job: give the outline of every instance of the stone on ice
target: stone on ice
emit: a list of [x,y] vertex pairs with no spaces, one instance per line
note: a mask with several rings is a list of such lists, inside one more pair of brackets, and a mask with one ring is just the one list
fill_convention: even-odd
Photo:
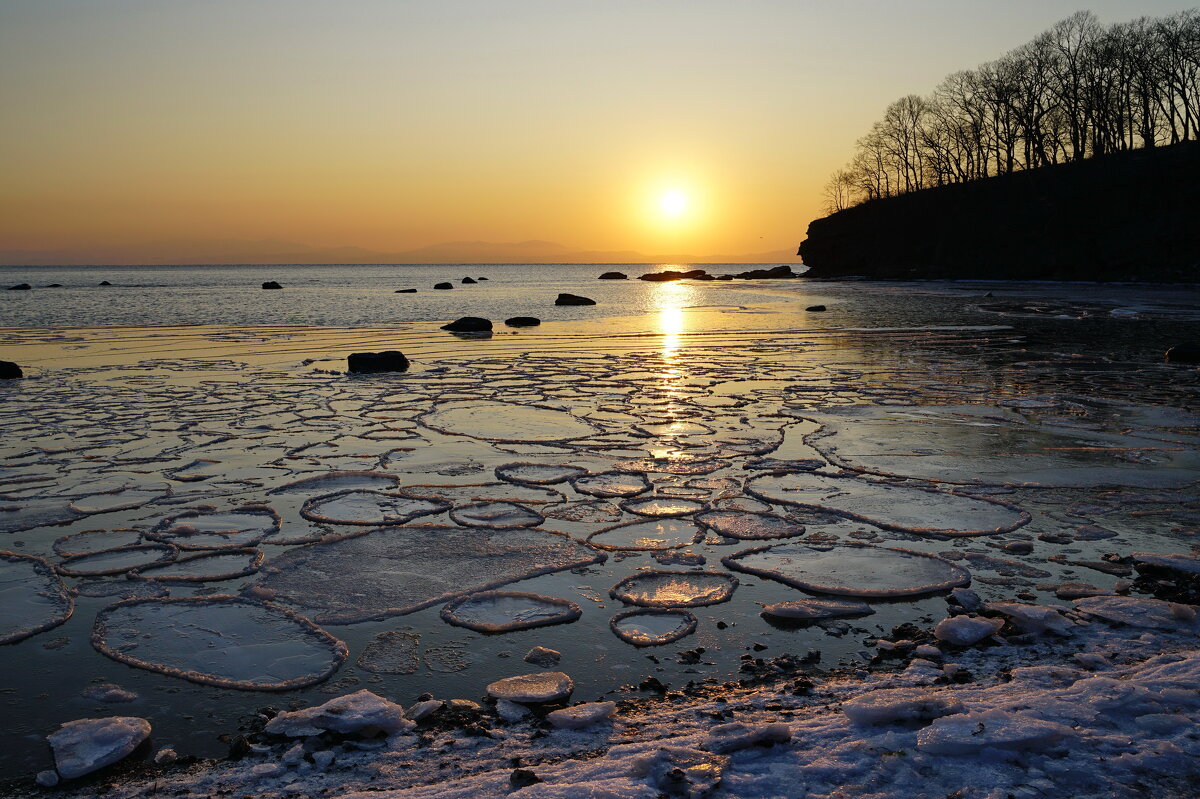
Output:
[[951,593],[952,598],[962,607],[970,612],[976,612],[983,607],[983,602],[980,596],[974,591],[968,588],[959,587],[952,590]]
[[987,712],[962,714],[939,719],[917,734],[917,748],[930,754],[948,755],[972,755],[987,749],[1000,749],[1018,751],[1042,751],[1064,739],[1075,736],[1074,730],[1064,725],[1013,712],[993,710]]
[[990,618],[963,616],[954,616],[942,620],[934,629],[934,635],[938,639],[957,646],[969,646],[997,633],[1004,625],[1003,620]]
[[546,716],[546,720],[554,727],[560,729],[578,729],[586,727],[609,718],[616,713],[616,702],[606,701],[602,702],[586,703],[553,711]]
[[841,709],[856,724],[883,724],[901,721],[926,721],[966,711],[963,703],[956,697],[915,688],[891,688],[871,691],[844,703]]
[[294,711],[282,712],[268,722],[264,728],[267,733],[292,737],[314,736],[327,731],[343,734],[368,734],[375,731],[390,735],[411,730],[416,725],[407,718],[401,706],[364,689],[329,701],[321,705]]
[[530,663],[537,666],[548,667],[558,664],[561,658],[561,653],[556,650],[544,647],[539,645],[533,647],[523,658],[524,662]]
[[813,598],[774,603],[763,607],[762,614],[783,619],[800,620],[813,620],[829,618],[862,616],[874,614],[874,610],[865,603],[846,600],[820,599]]
[[134,717],[110,717],[95,719],[80,719],[63,724],[59,730],[47,737],[53,752],[57,771],[64,778],[75,779],[117,762],[130,754],[150,736],[151,726],[145,719]]
[[747,724],[738,721],[713,727],[705,737],[703,745],[706,750],[718,754],[727,754],[756,746],[767,746],[778,743],[785,743],[791,739],[791,729],[787,724],[781,723]]
[[563,672],[543,672],[504,678],[487,686],[487,694],[497,700],[502,699],[527,704],[548,703],[567,699],[573,691],[574,685],[570,677]]

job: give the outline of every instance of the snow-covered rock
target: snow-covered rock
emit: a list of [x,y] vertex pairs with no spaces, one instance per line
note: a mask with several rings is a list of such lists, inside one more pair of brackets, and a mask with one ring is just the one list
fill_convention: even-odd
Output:
[[168,765],[174,763],[178,758],[178,753],[172,748],[164,748],[157,751],[153,758],[154,763],[158,765]]
[[375,729],[389,735],[410,730],[416,725],[407,719],[402,707],[365,689],[348,695],[336,698],[321,705],[300,710],[281,713],[267,723],[264,729],[267,733],[292,737],[316,735],[328,731],[345,734],[369,732]]
[[783,723],[746,724],[741,722],[734,722],[713,727],[703,739],[703,748],[717,754],[727,754],[754,746],[775,744],[789,741],[792,735],[790,727]]
[[90,773],[120,760],[132,753],[150,735],[151,725],[144,719],[133,717],[110,717],[95,719],[80,719],[63,724],[59,730],[47,737],[53,751],[56,767],[59,774],[68,779],[73,779]]
[[1196,612],[1193,606],[1146,598],[1118,596],[1094,596],[1081,599],[1075,601],[1076,609],[1087,614],[1101,618],[1107,621],[1137,627],[1163,629],[1174,629],[1192,625]]
[[881,724],[902,721],[923,721],[965,712],[964,704],[956,697],[946,694],[911,688],[876,689],[842,704],[842,710],[849,719],[858,724]]
[[1023,750],[1045,750],[1060,741],[1076,735],[1071,728],[1057,722],[1042,720],[1027,714],[995,710],[985,712],[954,715],[937,720],[917,734],[917,747],[924,752],[941,755],[972,755],[988,749]]
[[573,682],[569,676],[561,672],[545,672],[505,678],[487,685],[487,694],[493,698],[531,704],[545,703],[563,700],[569,697],[574,687]]
[[555,728],[564,729],[577,729],[586,727],[609,718],[616,712],[616,702],[606,701],[602,702],[586,703],[553,711],[546,716],[546,720]]
[[957,646],[969,646],[997,633],[1003,626],[1003,621],[998,619],[964,616],[954,616],[942,620],[934,629],[934,635],[938,639]]
[[443,707],[445,703],[442,700],[432,699],[415,702],[406,712],[406,717],[412,721],[420,721]]
[[1037,634],[1051,632],[1062,635],[1069,635],[1073,633],[1075,625],[1061,613],[1060,608],[1012,602],[992,602],[985,605],[986,609],[1006,616],[1024,631]]
[[531,711],[524,705],[504,699],[497,700],[496,707],[497,714],[504,720],[510,722],[514,722],[519,721],[530,715]]
[[[655,791],[648,796],[656,796],[662,793],[687,799],[699,799],[706,796],[721,782],[723,773],[729,762],[727,757],[708,751],[682,746],[659,746],[653,752],[633,754],[643,747],[631,746],[618,746],[609,751],[608,758],[620,762],[629,761],[627,775],[643,781]],[[644,794],[629,792],[593,795],[612,799],[640,797]],[[587,796],[580,792],[574,796]]]
[[557,665],[561,658],[561,653],[556,650],[544,647],[539,645],[534,647],[524,656],[523,660],[528,663],[539,666],[546,667]]
[[874,614],[873,609],[867,603],[850,600],[822,599],[814,598],[781,602],[763,606],[762,614],[779,618],[797,620],[812,620],[841,617],[864,616]]

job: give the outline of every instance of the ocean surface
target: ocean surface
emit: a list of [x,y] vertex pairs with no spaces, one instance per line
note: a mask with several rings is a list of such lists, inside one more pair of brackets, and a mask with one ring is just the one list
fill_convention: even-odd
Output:
[[[630,697],[648,676],[673,685],[739,679],[748,658],[817,652],[822,666],[867,664],[897,624],[929,627],[946,614],[945,585],[970,583],[986,599],[1059,603],[1058,586],[1085,582],[1104,592],[1137,575],[1103,559],[1136,551],[1188,552],[1200,530],[1200,369],[1162,362],[1165,348],[1198,335],[1200,300],[1195,287],[1035,283],[749,281],[660,283],[595,279],[610,268],[635,276],[667,265],[0,268],[0,284],[31,283],[33,291],[0,291],[0,358],[24,364],[30,379],[0,385],[0,548],[18,554],[0,562],[0,629],[3,709],[11,743],[0,751],[0,775],[19,776],[48,767],[44,736],[69,719],[122,713],[152,720],[156,745],[213,757],[261,706],[305,706],[366,687],[408,705],[420,694],[478,699],[489,681],[537,669],[522,659],[535,644],[559,650],[579,700]],[[447,622],[446,599],[493,585],[571,601],[582,610],[577,621],[496,634]],[[798,624],[762,616],[763,605],[823,595],[865,597],[871,615]],[[407,375],[346,376],[344,353],[399,343],[419,362]],[[543,327],[464,341],[437,324],[465,315],[543,317]],[[346,647],[334,652],[263,598],[311,618]],[[617,634],[656,636],[677,625],[678,641],[642,648]],[[530,609],[498,605],[473,610],[499,624]],[[554,307],[560,291],[593,297],[597,306]],[[665,622],[638,607],[685,607]]]

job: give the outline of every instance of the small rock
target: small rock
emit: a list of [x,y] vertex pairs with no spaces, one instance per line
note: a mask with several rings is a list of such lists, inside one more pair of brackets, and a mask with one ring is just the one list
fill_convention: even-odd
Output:
[[819,304],[806,307],[805,311],[812,312],[822,312],[827,310],[826,306],[822,304]]
[[104,683],[87,687],[81,694],[84,698],[107,703],[124,703],[131,702],[137,699],[137,694],[112,683]]
[[311,756],[316,767],[320,770],[326,770],[334,761],[336,756],[334,752],[330,750],[321,750],[313,752]]
[[937,647],[929,644],[923,644],[915,647],[913,654],[919,658],[940,659],[943,655],[942,651]]
[[441,290],[448,290],[453,289],[453,284],[446,282],[439,282],[433,286],[434,289]]
[[261,284],[261,288],[265,290],[275,290],[282,289],[282,286],[278,282],[274,281],[266,281]]
[[31,285],[27,283],[22,283],[14,285],[8,287],[7,290],[12,291],[27,291],[32,289]]
[[998,619],[964,616],[956,616],[941,620],[934,630],[934,636],[938,639],[959,646],[968,646],[976,643],[997,633],[1004,625],[1003,620]]
[[395,291],[394,293],[417,293],[417,289],[410,288],[408,289],[400,289]]
[[523,658],[525,662],[544,667],[549,667],[558,664],[561,659],[561,653],[556,650],[543,647],[539,645],[532,648]]
[[541,321],[538,317],[522,316],[517,316],[505,320],[504,324],[511,327],[531,327],[541,325]]
[[178,753],[173,748],[164,748],[156,752],[152,761],[158,765],[169,765],[175,762],[178,758]]
[[951,591],[951,596],[959,606],[970,612],[975,612],[983,607],[983,602],[980,596],[974,591],[969,588],[956,588]]
[[60,780],[59,776],[55,770],[45,770],[37,774],[35,780],[37,785],[47,788],[51,788],[57,786]]
[[254,777],[262,779],[266,779],[278,777],[286,772],[286,768],[282,765],[278,763],[259,763],[254,765],[250,769],[250,774]]
[[335,699],[318,706],[278,714],[265,725],[264,731],[270,734],[298,737],[317,735],[325,730],[344,734],[380,731],[386,734],[409,731],[416,725],[406,718],[402,707],[365,689]]
[[360,374],[367,374],[391,372],[405,372],[409,367],[409,361],[400,351],[384,351],[376,353],[371,352],[353,353],[348,356],[348,369],[351,373]]
[[477,280],[480,281],[487,281],[490,279],[486,277],[478,277]]
[[1200,342],[1184,342],[1171,347],[1165,352],[1165,358],[1167,362],[1175,363],[1196,364],[1200,363]]
[[471,700],[463,699],[451,699],[444,704],[452,711],[468,713],[477,713],[481,710],[481,706],[477,703]]
[[585,297],[568,293],[560,293],[555,302],[555,306],[577,306],[596,305],[596,301]]
[[512,787],[517,790],[542,782],[541,778],[536,775],[532,770],[519,768],[512,771],[509,781]]
[[484,318],[467,316],[460,318],[452,322],[442,326],[441,329],[453,332],[491,332],[493,327],[492,322]]
[[617,271],[611,271],[601,274],[598,279],[605,280],[623,280],[628,279],[628,276],[624,273]]
[[[109,281],[105,280],[99,283],[98,286],[110,286],[112,285]],[[278,288],[278,285],[274,287]]]
[[144,719],[133,717],[110,717],[95,719],[81,719],[65,723],[54,733],[47,737],[53,751],[56,766],[60,775],[68,779],[77,778],[119,761],[134,751],[150,735],[151,725]]
[[470,276],[462,278],[461,283],[464,284],[472,285],[478,282]]
[[496,704],[496,710],[501,719],[511,723],[519,721],[528,716],[531,712],[528,707],[505,699],[499,699]]
[[0,379],[6,380],[9,379],[20,379],[24,377],[22,370],[17,363],[6,361],[0,361]]
[[560,729],[580,729],[612,717],[616,711],[616,702],[607,701],[601,702],[587,703],[553,711],[546,716],[546,720],[554,727]]
[[445,703],[442,700],[430,699],[417,702],[406,710],[406,717],[413,721],[420,721],[443,707]]
[[573,682],[569,676],[561,672],[545,672],[533,674],[521,675],[498,680],[487,686],[487,694],[496,699],[506,699],[513,702],[528,703],[545,703],[563,700],[569,697],[574,687]]
[[1003,552],[1014,554],[1029,554],[1033,549],[1033,544],[1028,541],[1015,541],[1005,544],[1002,548]]

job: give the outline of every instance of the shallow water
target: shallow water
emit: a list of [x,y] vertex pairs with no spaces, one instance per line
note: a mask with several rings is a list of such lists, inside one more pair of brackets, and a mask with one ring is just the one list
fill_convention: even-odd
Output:
[[[0,754],[0,769],[15,775],[46,766],[44,736],[63,720],[113,712],[151,719],[157,743],[200,755],[224,751],[216,737],[265,704],[311,703],[365,686],[407,704],[422,692],[477,699],[494,679],[537,670],[520,659],[534,644],[558,649],[583,701],[653,675],[675,685],[706,677],[733,678],[753,643],[765,644],[764,655],[820,649],[824,663],[862,662],[865,641],[905,621],[928,625],[945,615],[942,597],[895,598],[902,581],[887,547],[939,555],[937,575],[967,573],[984,598],[1055,601],[1055,585],[1078,581],[1109,589],[1122,577],[1102,567],[1105,553],[1186,552],[1200,526],[1197,455],[1200,371],[1160,362],[1165,347],[1194,333],[1195,292],[1068,285],[987,286],[792,282],[693,286],[635,282],[612,289],[646,301],[583,311],[531,331],[466,342],[436,329],[435,320],[478,312],[465,301],[442,317],[405,319],[409,331],[351,328],[0,329],[0,356],[29,365],[30,379],[0,387],[0,422],[8,433],[0,457],[0,547],[61,563],[69,555],[152,541],[257,547],[266,557],[260,571],[233,578],[256,560],[242,549],[206,562],[178,550],[159,574],[214,579],[154,584],[124,575],[62,578],[69,585],[89,584],[67,622],[0,650],[6,680],[0,698],[16,742]],[[810,596],[776,579],[742,572],[728,602],[691,608],[697,629],[671,645],[641,649],[616,637],[609,623],[626,606],[608,591],[626,579],[658,572],[729,571],[721,559],[761,547],[790,547],[743,560],[786,572],[871,580],[871,568],[891,580],[871,616],[805,625],[771,623],[760,606]],[[578,621],[494,635],[448,625],[439,614],[448,599],[504,583],[504,589],[569,599],[584,610]],[[249,602],[198,613],[199,626],[176,622],[172,605],[139,605],[139,633],[149,636],[142,667],[106,658],[88,642],[96,618],[122,594],[155,595],[243,594]],[[348,658],[327,681],[275,695],[197,684],[177,674],[217,669],[211,658],[189,662],[200,635],[209,654],[229,644],[233,680],[319,675],[329,655],[264,600],[310,617],[347,646]],[[415,362],[409,374],[356,377],[341,375],[347,351],[401,346]],[[335,291],[347,321],[367,319],[382,298],[352,299],[382,288],[360,285]],[[82,695],[100,681],[116,683],[139,695],[128,704],[105,705]],[[821,560],[844,543],[874,546],[879,563]],[[648,635],[680,629],[680,617],[644,616],[623,623]],[[13,602],[39,608],[35,580],[4,585]],[[215,300],[197,305],[210,322],[240,321],[236,302],[226,318]],[[95,556],[91,563],[135,567],[147,559],[120,552]],[[712,291],[745,301],[689,311]],[[1000,310],[982,308],[984,290],[1013,299]],[[802,310],[815,296],[831,308],[818,319]],[[592,289],[538,275],[549,290]],[[666,576],[671,596],[686,594],[687,578]],[[1136,304],[1139,316],[1095,312]],[[1001,549],[1013,541],[1031,545],[1027,555]],[[700,663],[675,653],[705,647]]]

